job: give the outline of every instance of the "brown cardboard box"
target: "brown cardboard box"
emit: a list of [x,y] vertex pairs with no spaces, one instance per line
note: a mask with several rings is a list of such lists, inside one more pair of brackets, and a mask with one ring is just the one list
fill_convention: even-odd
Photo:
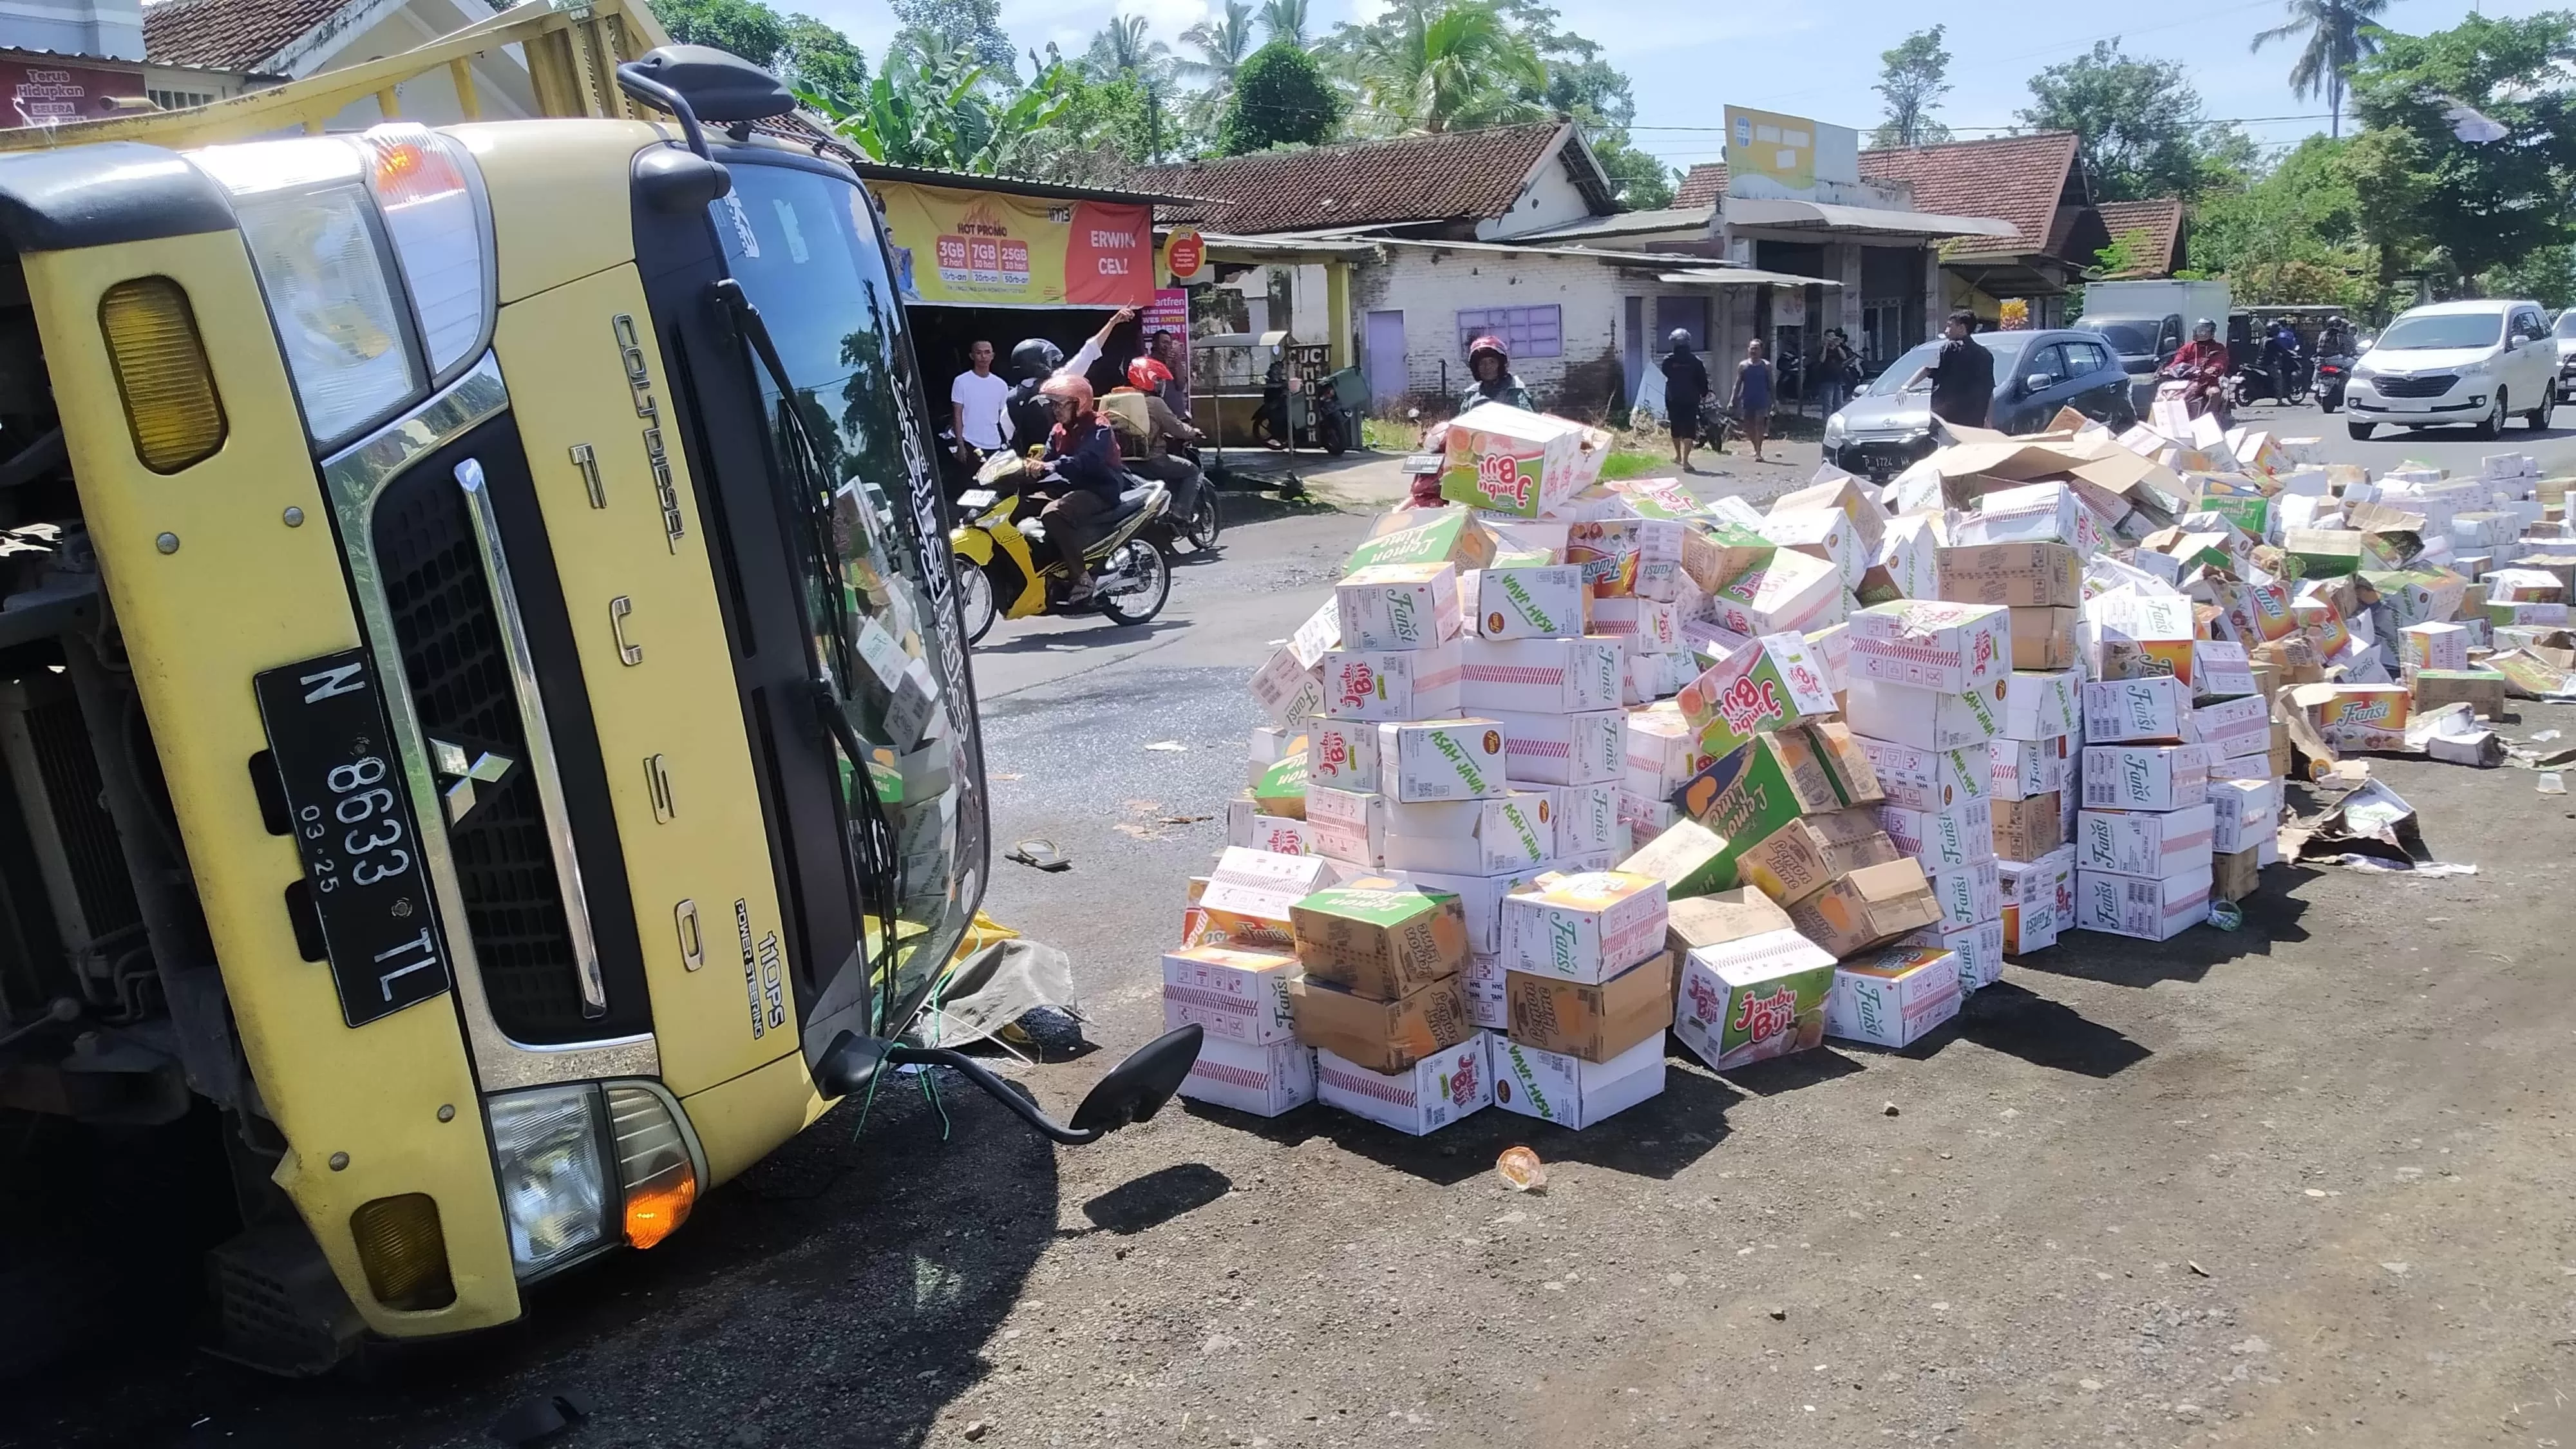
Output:
[[1510,1039],[1527,1046],[1567,1055],[1600,1064],[1668,1029],[1674,1018],[1675,960],[1673,953],[1663,952],[1600,984],[1586,984],[1514,971],[1505,973]]
[[1295,903],[1290,909],[1297,955],[1307,974],[1375,1000],[1391,1001],[1464,968],[1470,951],[1463,904],[1456,895],[1429,893],[1377,880],[1363,880],[1314,892]]
[[2505,711],[2507,679],[2503,674],[2489,669],[2411,671],[2414,713],[2421,713],[2454,702],[2468,702],[2475,716],[2491,719],[2501,718]]
[[1796,930],[1839,960],[1942,920],[1940,903],[1918,862],[1908,858],[1855,869],[1787,908]]
[[2527,554],[2513,560],[2511,567],[2548,571],[2559,578],[2564,592],[2563,597],[2576,598],[2576,554],[2551,553]]
[[1303,977],[1288,985],[1289,1006],[1297,1041],[1324,1049],[1375,1072],[1403,1071],[1419,1060],[1464,1041],[1475,1032],[1459,980],[1453,974],[1395,1001],[1378,1001]]
[[2034,793],[2019,801],[1997,800],[1992,801],[1994,850],[2000,858],[2018,862],[2032,862],[2064,843],[2060,791]]
[[2270,775],[2277,779],[2287,779],[2293,776],[2294,756],[2290,727],[2277,719],[2272,722],[2269,750]]
[[[1822,764],[1843,807],[1881,804],[1885,797],[1868,753],[1857,743],[1849,726],[1839,721],[1813,721],[1802,727],[1814,742],[1816,756]],[[1837,695],[1838,707],[1844,700]]]
[[2238,901],[2254,894],[2258,888],[2260,844],[2233,853],[2213,855],[2211,896],[2213,900]]
[[2082,572],[2080,558],[2074,547],[2055,542],[2021,542],[1944,547],[1938,551],[1940,598],[1945,601],[2026,608],[2073,608],[2081,602]]
[[2078,610],[2071,607],[2014,607],[2009,610],[2012,665],[2015,670],[2047,671],[2074,667],[2075,663],[2075,626]]
[[1794,819],[1742,849],[1735,862],[1738,879],[1783,904],[1807,897],[1835,877],[1859,867],[1899,859],[1901,853],[1878,823],[1874,807],[1853,808]]
[[1794,927],[1787,913],[1767,895],[1749,887],[1669,902],[1666,945],[1678,958],[1699,947],[1719,944]]

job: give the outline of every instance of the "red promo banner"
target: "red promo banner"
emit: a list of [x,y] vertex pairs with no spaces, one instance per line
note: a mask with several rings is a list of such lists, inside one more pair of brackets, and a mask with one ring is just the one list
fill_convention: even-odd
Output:
[[1085,201],[1074,205],[1067,248],[1065,270],[1066,302],[1076,305],[1145,307],[1153,300],[1154,278],[1150,207]]

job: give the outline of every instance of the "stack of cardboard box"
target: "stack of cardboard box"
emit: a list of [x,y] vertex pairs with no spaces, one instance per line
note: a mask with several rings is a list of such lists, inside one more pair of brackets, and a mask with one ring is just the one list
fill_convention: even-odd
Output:
[[1529,889],[1507,896],[1503,906],[1509,1027],[1492,1041],[1496,1100],[1507,1109],[1577,1130],[1661,1093],[1665,1082],[1664,1033],[1673,1021],[1674,957],[1666,947],[1668,898],[1660,880],[1610,870],[1541,876]]
[[1316,1051],[1316,1099],[1409,1134],[1423,1135],[1493,1103],[1493,1084],[1484,1033],[1470,1022],[1458,977],[1468,958],[1465,915],[1456,895],[1427,892],[1385,877],[1364,877],[1306,895],[1291,907],[1297,957],[1304,974],[1288,983],[1287,998],[1296,1039]]

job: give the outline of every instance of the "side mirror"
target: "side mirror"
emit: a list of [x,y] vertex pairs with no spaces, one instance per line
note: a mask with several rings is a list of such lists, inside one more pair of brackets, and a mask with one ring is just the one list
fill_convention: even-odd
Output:
[[1069,1124],[1077,1132],[1105,1133],[1129,1124],[1148,1121],[1174,1096],[1198,1058],[1204,1029],[1194,1024],[1171,1031],[1140,1048],[1105,1075],[1077,1108]]
[[2035,394],[2056,385],[2058,379],[2045,374],[2035,373],[2024,378],[2024,388],[2027,393]]

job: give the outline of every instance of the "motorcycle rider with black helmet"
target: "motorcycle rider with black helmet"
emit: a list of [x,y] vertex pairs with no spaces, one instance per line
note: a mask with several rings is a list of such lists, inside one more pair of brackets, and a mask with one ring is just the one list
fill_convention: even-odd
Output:
[[1004,411],[1012,441],[1047,439],[1057,421],[1049,403],[1038,394],[1051,377],[1066,375],[1086,378],[1090,368],[1101,359],[1110,333],[1139,314],[1133,306],[1119,308],[1068,360],[1058,345],[1044,338],[1027,338],[1015,346],[1010,357],[1016,378]]

